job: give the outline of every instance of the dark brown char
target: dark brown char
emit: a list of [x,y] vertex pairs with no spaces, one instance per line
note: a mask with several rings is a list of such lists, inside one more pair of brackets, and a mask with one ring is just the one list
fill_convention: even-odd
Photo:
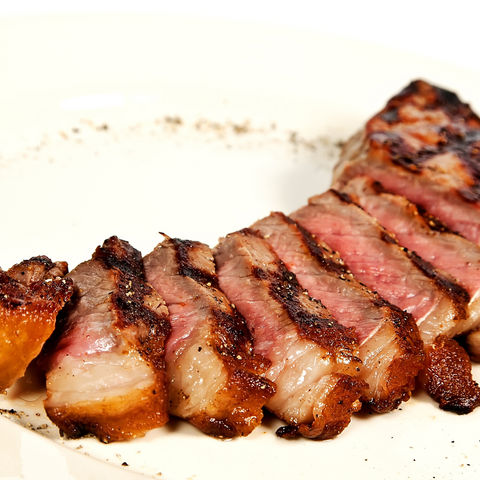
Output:
[[43,346],[54,330],[57,314],[73,294],[73,286],[71,280],[62,278],[68,269],[65,262],[54,263],[45,256],[31,258],[11,267],[6,273],[0,269],[0,391],[10,387],[17,379],[23,376],[29,363],[39,354]]
[[[267,406],[275,415],[288,422],[289,426],[279,429],[277,435],[287,438],[302,435],[308,438],[327,439],[339,434],[348,424],[352,415],[360,406],[358,400],[367,384],[358,378],[361,363],[358,357],[358,343],[353,330],[337,323],[322,303],[311,298],[299,284],[294,274],[285,267],[268,243],[253,229],[243,229],[222,239],[214,251],[221,286],[245,317],[257,345],[261,344],[261,352],[268,358],[277,358],[276,348],[289,338],[288,342],[300,342],[306,339],[317,345],[327,366],[322,367],[322,391],[321,395],[323,408],[317,410],[312,422],[291,418],[289,402],[282,399],[281,403],[275,404],[275,396]],[[316,409],[317,400],[313,399],[311,407]],[[279,365],[273,364],[271,370],[276,372]],[[289,399],[295,406],[299,400]],[[263,308],[257,310],[256,306],[262,304]],[[282,393],[282,385],[278,385],[279,392]],[[296,331],[296,336],[292,336],[292,331]]]
[[[48,416],[66,436],[76,438],[89,434],[97,436],[104,443],[143,436],[150,429],[163,426],[168,419],[165,379],[164,344],[170,332],[170,327],[167,317],[168,312],[161,298],[145,280],[141,254],[128,243],[113,236],[106,240],[102,246],[97,248],[89,262],[98,263],[111,283],[111,291],[104,300],[109,306],[109,310],[113,315],[113,326],[118,335],[122,337],[131,350],[137,351],[154,372],[155,380],[153,387],[129,392],[122,396],[110,397],[95,402],[85,401],[59,406],[49,406],[48,396],[45,405]],[[75,329],[75,324],[69,321],[69,317],[76,309],[78,298],[74,295],[71,302],[63,312],[54,341],[50,344],[43,363],[48,366],[50,355],[54,355],[56,344]],[[75,285],[76,292],[83,286]]]
[[[220,438],[229,438],[248,435],[260,424],[263,416],[262,408],[275,391],[274,384],[261,376],[270,365],[269,360],[253,353],[253,340],[243,318],[218,288],[218,282],[213,261],[213,256],[208,246],[200,242],[171,238],[165,235],[166,239],[144,258],[148,277],[154,286],[164,297],[171,311],[171,318],[174,334],[171,340],[176,342],[175,351],[171,347],[167,347],[167,361],[172,365],[183,356],[175,352],[188,347],[189,338],[195,336],[195,332],[200,329],[206,329],[206,348],[213,348],[218,359],[227,377],[225,385],[219,391],[209,391],[209,411],[204,408],[188,408],[189,416],[182,416],[182,400],[186,401],[181,384],[178,392],[174,391],[174,378],[170,378],[170,413],[184,417],[205,433]],[[176,306],[180,294],[191,304],[194,318],[184,318]],[[184,322],[190,324],[191,330],[189,336],[178,343],[175,327]],[[171,366],[166,370],[175,378],[175,373]],[[172,289],[178,293],[172,294]]]

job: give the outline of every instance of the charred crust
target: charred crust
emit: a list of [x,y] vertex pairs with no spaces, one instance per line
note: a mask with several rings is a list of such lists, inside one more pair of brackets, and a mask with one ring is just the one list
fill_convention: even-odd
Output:
[[118,279],[117,290],[110,296],[116,316],[115,326],[121,330],[127,330],[134,326],[134,336],[131,340],[137,350],[145,360],[149,361],[157,371],[164,369],[164,344],[171,331],[171,327],[167,317],[166,308],[164,314],[155,311],[145,304],[145,296],[157,295],[153,288],[136,277],[128,275],[123,275]]
[[35,263],[44,266],[45,270],[49,270],[53,268],[55,265],[47,256],[35,256],[24,262],[22,262],[22,264],[24,263],[28,264],[29,263]]
[[470,297],[467,291],[455,281],[441,274],[428,262],[423,259],[414,252],[405,249],[407,255],[412,261],[425,275],[434,280],[437,285],[451,296],[458,308],[462,309],[469,301]]
[[[449,153],[459,157],[463,167],[472,180],[467,188],[457,190],[458,194],[467,202],[480,202],[480,119],[472,110],[468,104],[462,102],[455,93],[419,80],[411,83],[397,95],[390,99],[385,108],[368,123],[367,130],[371,148],[375,149],[384,150],[392,163],[411,173],[421,174],[424,168],[423,164],[435,156]],[[402,133],[387,130],[389,125],[401,124],[403,120],[400,108],[409,105],[420,111],[440,111],[450,118],[449,125],[431,125],[431,130],[437,139],[417,150],[412,149],[402,137]],[[381,120],[380,126],[376,120]]]
[[386,111],[380,115],[380,118],[387,123],[391,125],[393,125],[399,122],[401,120],[400,119],[397,108],[393,108],[391,109]]
[[[248,435],[254,427],[260,424],[263,417],[262,407],[275,393],[275,384],[269,380],[241,369],[231,371],[228,384],[224,387],[217,406],[217,413],[215,417],[202,412],[187,419],[205,433],[218,438],[230,438]],[[248,422],[245,421],[245,415],[248,415]],[[241,404],[244,408],[235,408]]]
[[193,249],[197,249],[204,245],[199,242],[188,240],[183,240],[175,238],[170,239],[170,241],[174,246],[176,254],[176,258],[178,267],[178,273],[183,276],[190,278],[196,282],[206,286],[212,286],[218,290],[218,279],[216,275],[199,268],[191,261],[191,257],[190,255]]
[[275,432],[278,437],[285,439],[291,439],[297,437],[299,428],[297,425],[287,425],[285,426],[279,427]]
[[[358,341],[354,333],[354,329],[345,327],[334,320],[330,313],[320,301],[309,297],[307,292],[301,287],[294,273],[290,272],[279,259],[275,265],[273,271],[269,272],[252,264],[251,271],[252,275],[268,284],[270,297],[277,301],[288,314],[290,318],[298,328],[300,335],[313,341],[334,355],[340,348],[350,352],[358,345]],[[306,310],[300,298],[307,296],[310,310]],[[250,230],[250,233],[261,238],[258,233]]]
[[390,233],[382,227],[380,230],[380,236],[381,240],[388,244],[393,245],[398,245],[398,243],[395,237]]
[[149,307],[146,297],[155,297],[160,307],[164,305],[163,301],[149,284],[145,280],[144,268],[141,253],[127,242],[113,235],[103,243],[102,247],[97,247],[92,259],[98,261],[105,268],[111,270],[116,287],[110,298],[116,317],[115,325],[119,330],[132,332],[127,337],[143,358],[147,361],[158,371],[164,369],[164,343],[170,333],[171,329],[167,316],[167,310],[165,306],[163,314],[160,308],[156,311]]
[[465,350],[454,340],[440,335],[427,350],[427,357],[424,370],[420,378],[429,395],[437,401],[442,409],[460,414],[467,414],[480,405],[480,389],[477,383],[473,380],[470,360]]
[[282,217],[283,221],[294,227],[301,237],[303,243],[307,248],[311,256],[327,271],[335,274],[346,281],[350,281],[348,267],[340,263],[339,258],[332,250],[323,245],[321,246],[313,235],[306,229],[289,217],[283,214],[276,214]]
[[0,303],[5,309],[12,310],[16,309],[22,306],[27,306],[35,304],[42,303],[47,307],[47,304],[51,304],[52,308],[59,310],[71,297],[73,293],[73,283],[71,279],[66,278],[52,281],[47,283],[41,281],[33,282],[27,287],[11,278],[4,272],[0,272]]
[[349,204],[354,204],[354,202],[351,197],[350,195],[345,192],[340,191],[332,189],[328,190],[337,197],[343,202]]
[[92,257],[92,259],[101,261],[106,268],[113,268],[127,274],[145,279],[144,271],[141,252],[134,248],[126,241],[118,239],[115,235],[104,241],[102,246],[97,248]]
[[446,224],[436,217],[427,212],[427,210],[423,206],[411,204],[415,208],[418,213],[422,218],[430,230],[441,233],[448,233],[450,234],[461,235],[457,232],[455,232],[449,228]]
[[351,420],[351,416],[354,412],[358,411],[361,405],[358,399],[367,387],[366,382],[357,378],[342,374],[333,374],[331,380],[334,385],[332,385],[332,390],[322,410],[322,414],[315,417],[311,423],[293,424],[281,427],[276,432],[277,436],[287,439],[294,438],[301,435],[307,438],[322,440],[332,439],[342,432],[348,425]]
[[216,308],[212,308],[212,314],[214,318],[215,343],[217,350],[221,355],[225,355],[236,358],[241,354],[251,355],[253,351],[253,340],[250,331],[249,331],[243,318],[235,310],[230,313]]

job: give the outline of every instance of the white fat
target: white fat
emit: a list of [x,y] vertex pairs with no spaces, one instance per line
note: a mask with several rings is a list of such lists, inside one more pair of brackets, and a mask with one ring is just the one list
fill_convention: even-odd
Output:
[[167,375],[170,381],[169,386],[170,413],[186,418],[200,411],[204,411],[208,414],[216,412],[216,404],[217,392],[224,387],[227,381],[227,372],[219,356],[202,336],[198,334],[192,343],[175,353],[175,360],[167,364]]
[[327,355],[313,342],[306,340],[292,343],[287,342],[283,361],[272,366],[268,371],[266,376],[277,384],[277,394],[267,403],[268,408],[275,412],[281,412],[281,416],[286,420],[298,423],[305,423],[313,420],[313,410],[318,404],[320,398],[324,396],[323,388],[319,386],[322,378],[332,373],[332,359]]
[[153,371],[137,353],[132,352],[127,354],[120,352],[116,353],[110,352],[78,357],[66,356],[59,365],[47,374],[47,391],[49,392],[48,407],[57,407],[80,402],[98,402],[112,397],[125,396],[134,389],[143,389],[154,383],[155,375]]
[[456,308],[453,304],[451,298],[444,294],[437,303],[436,301],[432,306],[429,312],[420,319],[416,318],[416,322],[418,326],[422,340],[427,344],[430,344],[434,342],[438,335],[444,335],[451,338],[462,332],[465,324],[465,321],[458,321],[458,313]]

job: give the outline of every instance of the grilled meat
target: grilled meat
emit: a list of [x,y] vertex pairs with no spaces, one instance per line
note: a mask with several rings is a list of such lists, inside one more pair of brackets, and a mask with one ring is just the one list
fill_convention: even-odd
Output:
[[68,269],[65,262],[54,263],[45,256],[38,256],[24,261],[12,267],[7,272],[0,270],[0,391],[9,387],[19,378],[23,376],[29,363],[39,354],[45,342],[51,335],[55,326],[57,314],[71,296],[73,291],[72,281],[63,278]]
[[465,414],[471,412],[480,405],[480,387],[472,377],[470,358],[464,349],[453,339],[440,334],[433,343],[427,346],[425,368],[420,374],[420,379],[426,390],[439,404],[442,409],[452,411],[459,414]]
[[91,432],[104,442],[128,439],[144,435],[146,431],[164,425],[168,419],[165,377],[164,344],[170,330],[165,303],[156,291],[145,281],[141,253],[126,242],[112,236],[96,249],[92,259],[77,266],[68,276],[74,282],[75,292],[72,300],[60,316],[55,336],[48,347],[48,354],[43,361],[47,380],[47,397],[45,405],[48,416],[68,437],[78,437]]
[[277,393],[266,405],[268,409],[290,425],[277,430],[277,435],[284,437],[302,435],[309,438],[328,439],[340,433],[349,424],[352,413],[360,408],[359,398],[367,386],[365,382],[358,378],[361,362],[358,357],[358,343],[352,328],[346,328],[335,321],[324,305],[308,296],[307,292],[301,288],[294,274],[288,271],[270,246],[258,233],[248,228],[224,237],[214,251],[220,287],[245,318],[255,340],[255,352],[269,358],[271,365],[264,376],[277,384]]
[[[291,217],[315,235],[323,240],[341,255],[355,276],[390,302],[412,314],[418,325],[422,339],[426,345],[425,353],[428,357],[438,336],[442,335],[450,338],[461,332],[466,320],[466,308],[470,299],[468,293],[459,285],[449,278],[440,274],[430,264],[397,243],[394,237],[360,207],[353,202],[347,194],[329,190],[323,194],[311,198],[308,205],[293,213]],[[445,370],[444,375],[444,382],[454,381],[455,377]],[[448,408],[446,399],[441,403],[443,408]],[[429,384],[426,378],[423,383],[427,388]],[[460,411],[455,405],[450,408]],[[476,398],[469,403],[476,404]]]
[[451,228],[475,243],[480,243],[480,120],[467,104],[461,102],[455,94],[421,81],[414,81],[401,92],[390,100],[384,109],[367,122],[366,127],[349,140],[345,146],[334,172],[333,188],[342,189],[351,178],[358,176],[368,176],[382,183],[390,192],[402,195],[440,219]]
[[260,424],[263,416],[262,408],[276,391],[272,382],[260,376],[271,365],[267,359],[254,353],[251,335],[242,317],[219,289],[212,253],[208,246],[199,242],[167,238],[144,259],[147,278],[166,300],[170,313],[172,334],[166,345],[167,374],[169,387],[169,410],[171,414],[187,419],[205,433],[222,438],[248,435]]
[[394,234],[400,244],[417,253],[425,260],[429,262],[437,269],[450,275],[463,286],[470,296],[470,300],[467,310],[467,318],[462,327],[458,329],[457,334],[461,334],[477,328],[480,323],[480,246],[451,231],[445,224],[415,205],[408,201],[405,197],[389,193],[378,183],[366,177],[356,177],[345,186],[344,191],[352,196],[353,200],[379,221],[381,225]]
[[276,212],[253,224],[251,228],[257,230],[270,244],[289,270],[295,274],[299,282],[309,293],[313,297],[320,300],[329,310],[337,321],[347,327],[354,327],[360,344],[359,355],[363,363],[359,377],[367,382],[369,386],[362,395],[362,401],[369,403],[377,412],[386,412],[395,408],[403,401],[408,400],[415,385],[415,378],[424,364],[423,343],[420,339],[417,325],[411,316],[385,300],[362,284],[358,282],[342,259],[323,242],[312,235],[293,220],[281,213]]

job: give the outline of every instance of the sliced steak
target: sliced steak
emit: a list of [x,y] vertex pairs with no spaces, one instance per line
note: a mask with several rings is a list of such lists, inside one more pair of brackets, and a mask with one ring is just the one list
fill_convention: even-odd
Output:
[[29,364],[40,352],[44,344],[53,332],[55,327],[57,314],[72,295],[73,291],[73,281],[63,278],[68,269],[67,264],[63,262],[54,263],[45,256],[38,256],[24,261],[12,267],[7,272],[0,270],[0,392],[9,387],[19,378],[23,376]]
[[254,354],[252,338],[243,318],[219,289],[212,252],[208,246],[199,242],[167,238],[144,258],[147,278],[166,300],[170,313],[172,334],[166,345],[167,374],[169,387],[169,410],[171,414],[187,419],[205,433],[222,438],[248,435],[260,424],[263,416],[262,408],[275,392],[274,384],[261,376],[271,364],[262,356]]
[[410,202],[405,197],[393,194],[385,190],[381,184],[367,177],[357,177],[348,183],[343,190],[352,196],[353,200],[379,221],[381,225],[394,234],[400,244],[417,253],[425,260],[429,262],[437,269],[450,275],[463,286],[470,296],[470,300],[467,310],[467,318],[462,327],[458,329],[457,334],[461,334],[477,328],[480,323],[480,246],[451,231],[444,223]]
[[276,212],[252,225],[252,229],[257,230],[270,244],[289,270],[295,274],[299,282],[309,293],[313,297],[321,301],[329,310],[337,321],[347,327],[354,327],[360,343],[359,355],[363,363],[359,377],[367,382],[370,387],[363,393],[362,401],[368,403],[377,412],[387,412],[393,410],[403,401],[408,400],[415,385],[415,378],[422,367],[424,358],[423,346],[417,326],[412,316],[388,302],[362,284],[358,282],[342,259],[324,243],[284,214]]
[[[451,338],[462,330],[466,317],[466,310],[469,300],[469,295],[460,285],[436,271],[430,264],[397,243],[394,237],[360,207],[354,203],[347,194],[329,190],[323,194],[311,198],[308,205],[293,213],[292,218],[339,253],[356,277],[391,303],[412,314],[418,325],[422,339],[425,343],[427,357],[438,336],[442,335]],[[456,380],[446,371],[444,377],[445,382],[451,382]],[[476,397],[471,403],[477,403]],[[424,385],[428,386],[428,382],[424,381]]]
[[48,353],[42,364],[46,370],[47,387],[46,412],[51,419],[68,437],[78,437],[91,433],[104,442],[128,439],[144,435],[147,430],[164,425],[168,419],[165,377],[164,344],[170,330],[168,311],[162,298],[145,280],[141,255],[139,251],[116,237],[111,237],[95,250],[92,259],[77,266],[67,277],[74,281],[75,294],[60,316],[54,339],[48,347]]
[[357,340],[353,328],[344,327],[335,321],[324,305],[308,296],[307,292],[300,286],[294,274],[287,269],[267,242],[256,231],[245,229],[223,238],[214,250],[220,287],[245,318],[255,340],[255,352],[268,358],[272,364],[264,376],[277,384],[277,394],[266,404],[267,408],[290,425],[278,429],[277,436],[292,437],[300,434],[308,438],[329,439],[340,433],[349,424],[352,413],[360,408],[359,398],[368,385],[358,377],[361,365]]
[[365,128],[348,141],[344,148],[339,162],[334,171],[334,188],[341,189],[352,177],[365,175],[379,181],[391,192],[405,196],[412,202],[421,206],[447,224],[452,230],[457,231],[473,242],[480,243],[480,120],[467,104],[461,102],[455,94],[421,81],[415,81],[388,102],[385,108],[367,122]]

